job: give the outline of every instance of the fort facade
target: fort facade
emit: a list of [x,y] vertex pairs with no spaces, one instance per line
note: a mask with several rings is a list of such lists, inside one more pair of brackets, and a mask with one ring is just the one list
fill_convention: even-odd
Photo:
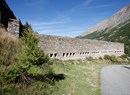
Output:
[[[60,59],[64,60],[75,59],[84,59],[91,56],[91,57],[96,58],[100,57],[104,57],[104,55],[112,55],[119,56],[124,54],[124,44],[122,43],[118,43],[103,41],[92,40],[84,39],[73,38],[65,37],[52,36],[42,35],[38,35],[40,41],[39,44],[41,48],[42,48],[44,52],[48,54],[50,58]],[[5,0],[0,0],[0,26],[2,25],[12,34],[18,37],[21,35],[21,31],[23,27],[22,23],[18,20],[14,14],[8,6]]]
[[39,44],[41,48],[42,48],[44,52],[48,54],[50,58],[65,60],[76,59],[84,59],[91,56],[91,57],[95,58],[104,57],[104,55],[108,55],[112,56],[110,55],[120,56],[124,54],[124,44],[122,43],[111,42],[103,41],[92,40],[84,39],[73,38],[65,37],[52,36],[44,35],[39,35],[40,44],[39,42]]
[[0,27],[3,27],[12,34],[16,36],[17,37],[19,37],[21,35],[20,31],[22,30],[23,26],[20,20],[17,20],[16,16],[14,14],[7,4],[5,0],[0,0]]

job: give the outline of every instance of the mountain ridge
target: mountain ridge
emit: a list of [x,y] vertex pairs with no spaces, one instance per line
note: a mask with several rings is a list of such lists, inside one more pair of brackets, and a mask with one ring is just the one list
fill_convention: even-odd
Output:
[[95,32],[96,31],[100,31],[98,32],[103,31],[107,28],[108,30],[106,32],[110,29],[111,29],[119,25],[120,24],[125,22],[130,19],[130,4],[129,4],[123,8],[122,9],[118,11],[110,17],[109,18],[102,21],[98,23],[86,31],[81,34],[80,37],[82,37],[91,33]]
[[115,42],[119,42],[124,43],[125,53],[126,54],[129,56],[130,56],[130,4],[128,5],[117,12],[108,19],[105,20],[99,23],[92,28],[93,29],[87,30],[90,32],[88,33],[85,32],[84,35],[80,36],[79,37],[79,38],[86,39],[93,39],[107,41]]

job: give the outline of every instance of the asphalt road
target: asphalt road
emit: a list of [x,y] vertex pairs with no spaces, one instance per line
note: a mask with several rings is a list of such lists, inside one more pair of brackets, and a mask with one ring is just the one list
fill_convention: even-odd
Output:
[[113,66],[104,67],[101,71],[101,91],[102,95],[130,95],[130,65],[111,65]]

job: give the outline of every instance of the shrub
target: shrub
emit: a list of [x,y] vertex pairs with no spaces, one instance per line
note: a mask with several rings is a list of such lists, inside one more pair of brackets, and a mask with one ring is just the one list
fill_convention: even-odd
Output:
[[[49,60],[49,56],[48,58],[47,54],[44,53],[38,45],[39,42],[37,37],[34,33],[30,25],[27,23],[25,26],[23,37],[21,39],[22,44],[23,42],[24,47],[22,55],[22,59],[21,60],[22,62],[21,67],[23,70],[23,72],[22,72],[24,76],[25,77],[27,76],[25,75],[44,75],[45,73],[43,72],[45,68],[44,68],[46,64],[48,65]],[[48,69],[52,69],[48,67],[50,66],[47,66],[46,67],[46,71],[50,71],[52,70],[47,70]],[[25,78],[26,79],[22,81],[26,81],[27,78]]]
[[116,56],[112,55],[111,57],[110,55],[110,60],[115,63],[116,62],[118,62],[118,60]]
[[104,55],[104,59],[107,60],[109,60],[115,63],[115,62],[119,62],[118,61],[117,57],[113,55],[109,56],[110,55]]
[[21,57],[20,59],[22,45],[21,44],[19,40],[14,36],[10,34],[4,29],[1,28],[0,31],[0,95],[5,95],[7,92],[9,95],[8,91],[12,91],[14,88],[14,84],[11,84],[11,82],[13,82],[17,76],[18,77],[21,73],[20,64]]
[[104,55],[104,59],[107,60],[111,60],[111,59],[109,55]]
[[99,60],[103,60],[103,58],[101,57],[98,58]]
[[[44,88],[42,89],[35,89],[35,85],[34,88],[34,90],[31,90],[32,92],[27,92],[31,94],[31,93],[35,90],[35,91],[40,90],[38,91],[42,90],[42,93],[46,92],[50,93],[50,84],[48,84],[53,82],[51,78],[46,77],[47,75],[52,74],[53,70],[52,69],[49,65],[48,63],[50,63],[48,56],[42,51],[40,47],[38,47],[38,42],[39,42],[37,38],[34,34],[32,29],[31,26],[27,25],[25,25],[24,33],[23,36],[20,41],[15,37],[8,33],[3,29],[0,29],[0,95],[11,94],[17,94],[19,93],[21,95],[19,92],[22,86],[23,88],[22,93],[26,93],[29,86],[27,85],[31,85],[33,82],[36,83],[38,87],[42,86]],[[38,80],[39,81],[41,81],[41,84],[37,84]],[[24,88],[25,87],[27,88]]]
[[93,59],[93,57],[89,56],[90,57],[86,57],[86,58],[88,61],[92,61]]
[[121,55],[120,58],[125,59],[127,58],[127,55],[123,54],[125,55]]
[[[0,29],[0,68],[1,66],[0,75],[0,82],[10,81],[16,77],[17,75],[18,77],[19,72],[17,72],[18,68],[17,69],[18,63],[20,63],[20,58],[19,53],[20,55],[22,45],[21,44],[16,37],[15,37],[7,32],[3,29]],[[18,73],[15,73],[16,72]]]
[[12,35],[8,33],[3,29],[0,29],[0,64],[5,65],[9,65],[15,63],[17,63],[19,58],[17,57],[19,56],[17,56],[20,51],[21,45],[17,38]]

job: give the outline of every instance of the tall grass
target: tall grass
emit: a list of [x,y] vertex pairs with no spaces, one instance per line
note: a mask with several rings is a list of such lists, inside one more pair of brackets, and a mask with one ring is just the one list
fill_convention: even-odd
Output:
[[51,88],[54,83],[53,81],[55,77],[58,77],[56,75],[52,73],[52,70],[50,66],[49,67],[49,62],[51,63],[46,55],[41,50],[39,46],[38,48],[38,40],[34,34],[32,29],[30,28],[32,27],[27,27],[26,30],[23,30],[28,34],[20,39],[18,39],[14,36],[9,33],[4,29],[0,28],[0,95],[51,95],[48,93],[51,93]]
[[21,48],[22,46],[19,40],[14,36],[7,32],[4,28],[0,28],[0,94],[5,95],[3,94],[8,94],[5,92],[12,91],[13,91],[14,87],[14,84],[11,84],[11,81],[15,79],[19,74],[19,72],[17,71],[19,71],[17,67],[20,62],[20,58]]
[[14,63],[18,62],[18,58],[19,60],[18,56],[19,50],[20,52],[21,45],[18,39],[14,36],[9,33],[3,29],[0,29],[0,64],[2,65],[6,65],[7,66]]

